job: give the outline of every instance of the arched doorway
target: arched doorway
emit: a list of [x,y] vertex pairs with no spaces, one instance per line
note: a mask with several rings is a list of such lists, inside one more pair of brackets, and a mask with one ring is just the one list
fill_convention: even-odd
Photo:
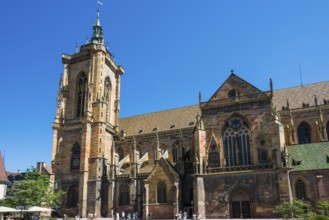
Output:
[[230,197],[230,203],[231,217],[234,218],[250,218],[251,216],[251,204],[249,195],[244,191],[242,190],[237,190],[232,193]]

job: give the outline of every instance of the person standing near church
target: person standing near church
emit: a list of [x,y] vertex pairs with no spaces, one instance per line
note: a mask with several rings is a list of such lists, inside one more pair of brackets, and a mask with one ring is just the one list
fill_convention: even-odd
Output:
[[183,220],[186,220],[187,218],[187,210],[185,208],[183,215]]

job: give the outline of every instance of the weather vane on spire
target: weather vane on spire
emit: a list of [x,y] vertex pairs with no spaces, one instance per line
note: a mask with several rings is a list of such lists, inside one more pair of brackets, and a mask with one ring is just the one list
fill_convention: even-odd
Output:
[[100,5],[101,7],[103,3],[101,1],[97,1],[98,7],[97,12],[97,16],[96,23],[93,27],[93,34],[91,39],[90,42],[97,44],[103,44],[103,38],[102,34],[103,34],[100,22]]
[[103,3],[101,1],[97,1],[98,6],[97,11],[97,16],[96,25],[100,26],[100,7],[101,7]]
[[97,11],[100,11],[100,7],[104,4],[100,1],[97,1],[98,7]]

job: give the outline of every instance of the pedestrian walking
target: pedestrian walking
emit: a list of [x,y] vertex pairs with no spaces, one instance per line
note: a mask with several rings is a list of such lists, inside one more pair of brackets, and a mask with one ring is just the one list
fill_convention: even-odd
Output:
[[121,216],[122,216],[122,220],[125,220],[125,212],[123,210]]
[[187,210],[185,208],[183,215],[183,220],[186,220],[187,218]]

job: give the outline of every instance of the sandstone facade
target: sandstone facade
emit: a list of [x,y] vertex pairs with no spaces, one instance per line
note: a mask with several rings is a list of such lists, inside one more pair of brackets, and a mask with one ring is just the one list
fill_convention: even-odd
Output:
[[[204,218],[264,218],[273,217],[272,208],[282,201],[297,198],[307,200],[314,204],[317,200],[329,198],[329,192],[325,186],[329,183],[328,135],[329,127],[329,82],[325,82],[279,90],[274,90],[270,80],[270,91],[262,91],[239,77],[233,72],[208,101],[201,101],[197,105],[148,114],[119,119],[120,103],[120,77],[124,73],[123,68],[114,63],[112,55],[103,44],[102,29],[97,18],[91,41],[81,47],[79,52],[73,55],[63,55],[64,73],[60,80],[56,116],[53,127],[52,169],[54,173],[55,188],[66,192],[59,210],[59,214],[87,216],[91,211],[97,217],[112,217],[115,212],[138,212],[141,217],[151,215],[156,219],[173,218],[180,210],[186,210],[189,215],[197,213]],[[310,154],[313,160],[309,160]]]

